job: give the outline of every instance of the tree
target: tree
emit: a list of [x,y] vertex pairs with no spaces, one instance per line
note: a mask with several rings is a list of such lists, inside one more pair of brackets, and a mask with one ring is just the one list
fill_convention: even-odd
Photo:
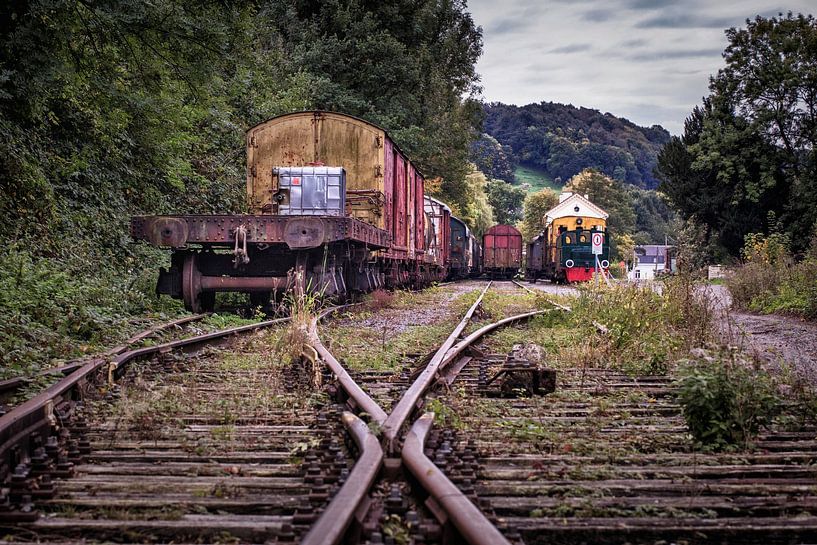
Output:
[[587,196],[589,200],[606,211],[609,215],[607,222],[608,227],[613,233],[632,234],[635,226],[635,214],[631,198],[624,186],[620,182],[609,177],[594,169],[586,169],[571,178],[565,186],[565,190]]
[[474,165],[471,165],[472,169],[470,173],[465,177],[465,187],[469,198],[466,206],[461,207],[457,205],[452,205],[452,213],[467,223],[477,238],[481,238],[483,233],[495,223],[492,207],[490,206],[486,192],[486,187],[488,181],[484,174],[476,169]]
[[493,210],[494,217],[497,222],[503,224],[514,224],[523,218],[523,205],[526,195],[526,191],[521,188],[513,186],[502,180],[490,180],[487,184],[487,192],[488,202]]
[[540,233],[544,227],[544,214],[559,203],[559,197],[554,191],[546,188],[534,193],[528,195],[525,199],[523,207],[523,219],[520,227],[523,237],[526,241],[530,241]]
[[725,66],[710,83],[710,94],[686,121],[684,137],[673,139],[660,154],[657,172],[662,179],[661,187],[685,219],[705,224],[707,242],[714,242],[733,256],[738,256],[746,235],[753,232],[769,233],[775,226],[766,221],[770,211],[779,219],[799,250],[805,249],[808,237],[803,236],[817,220],[817,136],[817,23],[813,16],[789,15],[748,21],[745,29],[727,29],[729,44],[724,53]]
[[568,178],[591,166],[621,181],[641,187],[654,188],[658,183],[653,174],[657,155],[661,148],[670,138],[669,133],[659,126],[639,127],[626,120],[586,108],[544,102],[520,107],[498,103],[485,104],[485,131],[502,144],[509,147],[519,162],[546,170],[551,177]]
[[489,135],[483,134],[480,138],[476,140],[471,144],[470,153],[471,160],[475,163],[478,169],[492,179],[500,179],[510,183],[515,182],[514,166],[512,152],[509,147],[500,145],[498,141]]

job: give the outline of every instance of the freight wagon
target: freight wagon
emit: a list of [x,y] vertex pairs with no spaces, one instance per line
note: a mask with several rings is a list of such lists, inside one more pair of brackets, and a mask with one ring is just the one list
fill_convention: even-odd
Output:
[[[353,291],[368,291],[381,287],[420,286],[446,277],[449,217],[445,217],[439,231],[425,229],[427,206],[423,176],[383,129],[358,118],[336,113],[312,111],[282,115],[251,128],[246,135],[248,214],[142,216],[131,218],[131,237],[172,251],[170,269],[161,269],[156,292],[182,299],[190,311],[212,310],[216,292],[232,291],[248,293],[254,303],[263,305],[272,294],[291,289],[341,296]],[[434,231],[436,248],[427,247],[429,231]]]
[[482,272],[493,278],[511,278],[519,272],[522,259],[522,235],[517,229],[509,225],[496,225],[487,230],[483,236],[482,263]]

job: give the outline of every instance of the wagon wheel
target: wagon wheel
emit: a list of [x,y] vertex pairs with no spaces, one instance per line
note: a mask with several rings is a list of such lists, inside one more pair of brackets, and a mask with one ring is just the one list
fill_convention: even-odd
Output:
[[198,268],[198,253],[191,253],[184,259],[182,274],[182,294],[186,310],[196,313],[203,312],[210,312],[214,309],[215,303],[215,292],[202,292],[201,287],[201,273]]

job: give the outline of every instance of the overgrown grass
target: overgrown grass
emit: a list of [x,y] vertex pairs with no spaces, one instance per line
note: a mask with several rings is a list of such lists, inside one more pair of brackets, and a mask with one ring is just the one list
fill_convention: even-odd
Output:
[[788,240],[780,235],[772,235],[765,237],[750,234],[743,251],[744,263],[735,269],[725,282],[731,294],[734,308],[764,313],[776,313],[797,315],[812,320],[817,320],[817,244],[815,243],[801,262],[795,262],[788,250]]
[[528,193],[534,193],[544,188],[549,188],[559,192],[563,187],[555,182],[546,171],[530,166],[521,165],[516,168],[514,174],[519,184],[529,184]]
[[[690,277],[682,275],[666,279],[660,292],[630,284],[615,284],[611,286],[584,286],[579,289],[579,296],[573,306],[571,317],[579,335],[569,350],[576,366],[616,368],[631,374],[663,374],[669,371],[672,362],[684,356],[690,349],[701,346],[711,338],[711,327],[714,317],[713,306]],[[594,323],[604,326],[607,331],[600,331]]]

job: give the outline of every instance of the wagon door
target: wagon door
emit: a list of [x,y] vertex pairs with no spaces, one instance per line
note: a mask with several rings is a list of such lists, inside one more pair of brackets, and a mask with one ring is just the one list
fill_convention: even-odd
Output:
[[399,152],[395,151],[394,156],[394,169],[395,167],[393,202],[393,219],[394,221],[392,234],[395,248],[403,251],[407,250],[406,231],[407,233],[407,199],[408,193],[407,182],[406,161]]
[[424,225],[425,221],[424,206],[424,180],[421,175],[415,172],[415,186],[414,203],[416,223],[415,224],[415,248],[417,252],[422,252],[425,250],[424,237]]

